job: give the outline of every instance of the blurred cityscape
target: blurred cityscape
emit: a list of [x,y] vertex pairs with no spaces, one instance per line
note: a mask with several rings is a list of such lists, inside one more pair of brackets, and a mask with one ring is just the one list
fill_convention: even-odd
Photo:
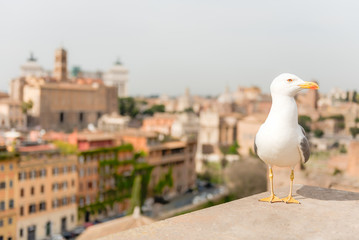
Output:
[[[127,67],[118,59],[108,70],[92,72],[76,67],[69,69],[66,49],[60,48],[55,51],[53,70],[44,69],[33,54],[21,65],[19,76],[9,81],[9,93],[2,92],[0,98],[0,240],[67,239],[92,239],[152,222],[265,191],[267,187],[266,165],[254,155],[253,141],[257,131],[266,118],[271,106],[271,97],[256,86],[238,86],[235,90],[223,85],[223,92],[218,96],[202,96],[192,95],[189,87],[183,90],[183,95],[178,97],[166,96],[130,97],[127,88],[131,83]],[[307,164],[297,167],[295,183],[305,184],[359,192],[359,95],[355,89],[345,91],[339,88],[335,88],[325,94],[311,89],[297,96],[299,121],[309,136],[312,152],[311,158]],[[289,170],[274,168],[275,186],[287,186],[289,182]]]

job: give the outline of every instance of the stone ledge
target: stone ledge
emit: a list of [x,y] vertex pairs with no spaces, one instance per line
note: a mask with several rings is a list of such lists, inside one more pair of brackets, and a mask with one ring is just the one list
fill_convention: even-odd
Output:
[[[162,239],[181,240],[185,239],[198,240],[205,240],[216,239],[227,240],[252,239],[351,239],[355,236],[359,236],[359,225],[358,221],[359,211],[359,193],[349,192],[310,186],[294,185],[294,196],[302,204],[269,203],[259,202],[258,199],[268,196],[268,193],[263,193],[187,214],[161,221],[148,225],[118,233],[100,239],[135,240],[158,240]],[[280,189],[275,192],[280,197],[285,197],[288,193],[287,189]]]

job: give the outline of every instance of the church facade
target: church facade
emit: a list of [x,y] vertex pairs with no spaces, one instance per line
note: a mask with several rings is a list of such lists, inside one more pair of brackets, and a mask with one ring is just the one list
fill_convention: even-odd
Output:
[[[104,114],[110,113],[118,111],[117,86],[107,86],[101,79],[79,78],[70,78],[67,69],[67,51],[61,48],[56,50],[55,55],[55,64],[53,73],[51,75],[43,71],[39,72],[41,68],[37,67],[33,67],[20,77],[11,81],[11,97],[22,102],[31,103],[31,107],[27,111],[29,127],[40,127],[44,129],[63,130],[72,130],[75,128],[80,129],[85,128],[90,124],[96,124],[97,120]],[[34,66],[36,60],[32,58],[30,64]]]

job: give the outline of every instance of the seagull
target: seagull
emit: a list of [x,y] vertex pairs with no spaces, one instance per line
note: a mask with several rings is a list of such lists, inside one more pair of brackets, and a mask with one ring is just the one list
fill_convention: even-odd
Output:
[[[292,191],[294,176],[294,168],[300,161],[307,162],[310,155],[309,143],[304,130],[298,123],[298,114],[296,102],[294,96],[300,91],[304,89],[319,89],[318,85],[313,82],[306,82],[295,75],[287,73],[283,73],[276,77],[272,82],[270,88],[272,99],[272,104],[269,115],[256,134],[254,141],[254,149],[259,158],[267,164],[269,169],[269,176],[271,193],[270,197],[264,198],[258,201],[271,202],[300,203],[292,197]],[[273,187],[273,175],[272,166],[287,167],[291,167],[290,182],[290,191],[288,197],[281,199],[274,194]]]

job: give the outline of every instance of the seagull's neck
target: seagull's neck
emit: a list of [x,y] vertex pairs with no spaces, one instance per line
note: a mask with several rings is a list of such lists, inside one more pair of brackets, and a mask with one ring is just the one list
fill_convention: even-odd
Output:
[[293,97],[289,96],[272,94],[272,104],[270,112],[266,121],[267,122],[273,123],[281,125],[286,125],[297,126],[298,122],[298,116],[297,105]]

